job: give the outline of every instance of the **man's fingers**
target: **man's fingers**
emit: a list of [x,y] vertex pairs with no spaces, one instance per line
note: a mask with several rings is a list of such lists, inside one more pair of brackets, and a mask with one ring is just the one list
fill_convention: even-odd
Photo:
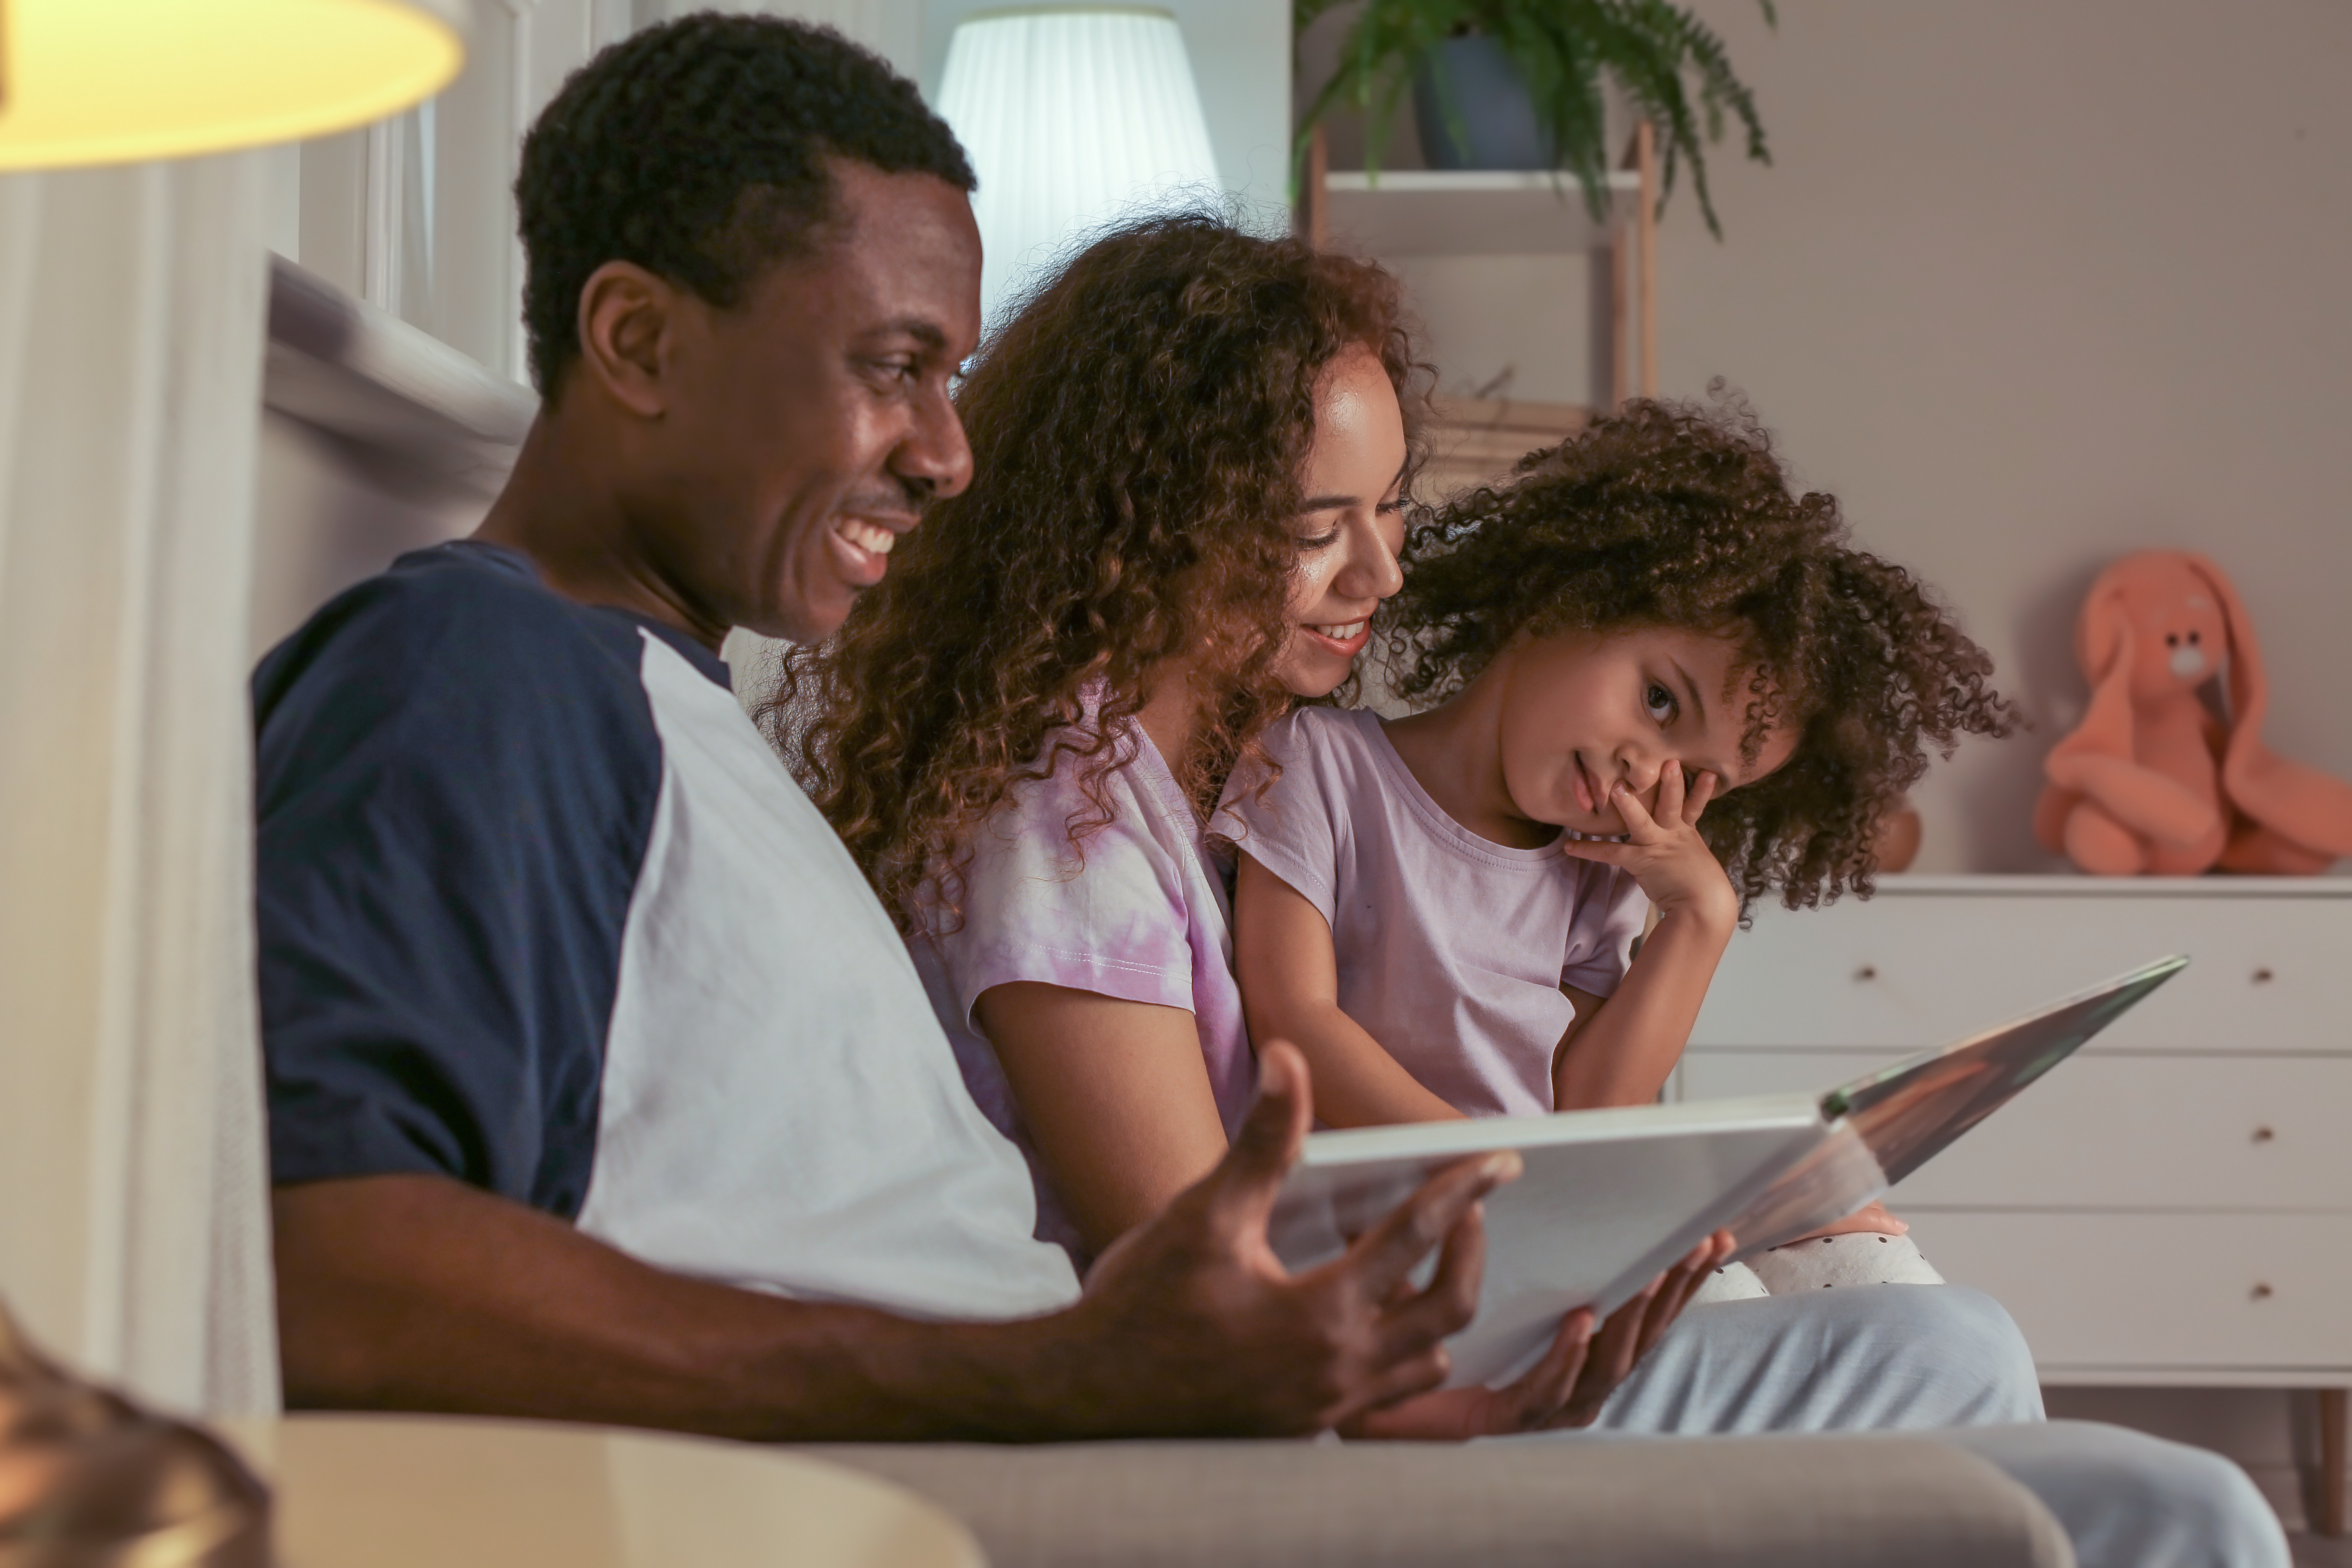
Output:
[[1592,1342],[1594,1319],[1589,1307],[1569,1313],[1538,1364],[1510,1388],[1521,1427],[1530,1429],[1549,1423],[1572,1401]]
[[1646,1355],[1664,1335],[1710,1275],[1730,1256],[1731,1239],[1727,1232],[1717,1231],[1669,1272],[1645,1315],[1635,1350],[1635,1361]]
[[[1517,1178],[1524,1165],[1516,1152],[1506,1151],[1456,1161],[1429,1178],[1415,1193],[1353,1244],[1346,1255],[1328,1267],[1349,1273],[1370,1299],[1379,1301],[1432,1250],[1445,1242],[1475,1204],[1496,1186]],[[1468,1292],[1475,1302],[1478,1274],[1483,1269],[1483,1228],[1479,1229],[1475,1255],[1469,1258]],[[1408,1310],[1417,1310],[1449,1278],[1444,1258],[1437,1275]],[[1455,1285],[1463,1264],[1457,1259]]]
[[1360,1402],[1360,1410],[1377,1411],[1438,1388],[1451,1373],[1450,1356],[1442,1346],[1432,1346],[1418,1354],[1387,1366],[1374,1377]]
[[1379,1331],[1382,1357],[1403,1355],[1441,1341],[1462,1328],[1475,1312],[1483,1270],[1486,1239],[1482,1210],[1474,1205],[1445,1236],[1429,1285],[1391,1306],[1383,1316]]
[[1243,1229],[1264,1227],[1285,1176],[1297,1159],[1312,1118],[1308,1069],[1302,1055],[1286,1041],[1273,1039],[1259,1050],[1259,1092],[1224,1157],[1202,1184],[1208,1188],[1213,1212],[1220,1225]]

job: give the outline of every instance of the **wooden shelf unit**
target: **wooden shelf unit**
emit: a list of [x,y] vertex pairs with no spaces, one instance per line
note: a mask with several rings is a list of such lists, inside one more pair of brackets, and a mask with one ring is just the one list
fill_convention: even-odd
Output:
[[[1380,258],[1453,255],[1568,255],[1608,251],[1612,308],[1611,405],[1654,394],[1656,383],[1655,226],[1657,176],[1653,128],[1643,121],[1630,139],[1622,166],[1607,177],[1612,202],[1605,220],[1595,223],[1573,178],[1541,171],[1386,171],[1375,178],[1361,171],[1331,171],[1321,126],[1312,132],[1298,214],[1300,231],[1318,249],[1339,244]],[[1510,460],[1473,472],[1468,466],[1513,425],[1494,411],[1516,409],[1538,422],[1526,448],[1559,440],[1589,419],[1591,411],[1570,405],[1442,399],[1431,495],[1449,493],[1437,481],[1471,482],[1507,473]],[[1445,405],[1461,411],[1468,423],[1456,424]],[[1462,454],[1461,462],[1443,458],[1450,450]]]

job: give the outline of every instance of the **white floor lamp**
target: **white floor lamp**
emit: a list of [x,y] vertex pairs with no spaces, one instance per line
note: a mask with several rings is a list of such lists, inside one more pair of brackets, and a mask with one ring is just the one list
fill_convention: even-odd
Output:
[[170,1409],[229,1415],[270,1409],[277,1398],[251,934],[251,742],[245,686],[266,274],[260,163],[234,149],[341,129],[398,111],[454,77],[464,55],[461,0],[0,0],[0,1285],[39,1339],[68,1361]]
[[995,11],[964,19],[951,37],[937,107],[971,153],[980,183],[973,205],[983,239],[982,312],[991,327],[1087,233],[1124,216],[1167,207],[1213,205],[1220,202],[1218,172],[1181,30],[1171,13],[1139,6],[1068,5]]

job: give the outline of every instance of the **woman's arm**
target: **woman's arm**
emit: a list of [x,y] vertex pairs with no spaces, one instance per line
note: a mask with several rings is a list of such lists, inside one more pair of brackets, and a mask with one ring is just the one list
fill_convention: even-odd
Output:
[[1194,1015],[1183,1009],[1121,999],[1044,983],[1024,981],[994,985],[975,999],[973,1015],[1003,1068],[1024,1122],[1073,1220],[1097,1252],[1152,1215],[1216,1165],[1228,1145],[1204,1065]]
[[1253,1040],[1289,1039],[1307,1055],[1313,1076],[1316,1116],[1328,1126],[1342,1127],[1456,1119],[1460,1113],[1422,1085],[1337,1004],[1336,958],[1328,923],[1310,901],[1244,852],[1241,853],[1235,898],[1236,965],[1247,1023]]

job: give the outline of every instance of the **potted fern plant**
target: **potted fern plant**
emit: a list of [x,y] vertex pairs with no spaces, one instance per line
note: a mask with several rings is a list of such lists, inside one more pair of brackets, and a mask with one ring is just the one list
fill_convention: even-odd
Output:
[[[1735,74],[1720,39],[1688,9],[1660,0],[1366,0],[1344,37],[1335,70],[1312,100],[1298,131],[1301,156],[1318,121],[1344,107],[1365,116],[1367,172],[1377,181],[1379,156],[1405,91],[1413,91],[1424,157],[1433,168],[1547,168],[1576,176],[1596,220],[1606,215],[1606,89],[1612,84],[1656,131],[1662,202],[1685,161],[1707,226],[1721,237],[1706,180],[1705,147],[1721,141],[1729,119],[1743,129],[1748,158],[1770,163],[1751,91]],[[1296,32],[1348,0],[1294,0]],[[1759,0],[1769,24],[1776,21],[1771,0]]]

